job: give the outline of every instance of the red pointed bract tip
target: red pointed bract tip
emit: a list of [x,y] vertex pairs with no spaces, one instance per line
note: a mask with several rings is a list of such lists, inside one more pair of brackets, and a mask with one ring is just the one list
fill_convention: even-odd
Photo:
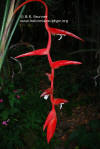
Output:
[[51,88],[49,88],[45,90],[40,96],[41,97],[45,96],[46,95],[50,95],[52,92]]
[[81,38],[70,32],[63,30],[55,28],[53,28],[49,27],[49,30],[53,35],[60,34],[73,37],[74,38],[75,38],[84,42],[85,41]]
[[53,136],[56,128],[57,121],[57,117],[55,116],[49,123],[47,129],[47,139],[48,145]]
[[55,117],[56,117],[56,114],[55,109],[52,109],[49,113],[47,117],[43,127],[43,132],[48,125],[51,120]]
[[53,62],[52,67],[52,68],[56,69],[62,66],[68,65],[72,65],[83,64],[80,62],[75,61],[63,60],[59,60],[61,61],[57,61]]
[[40,49],[36,50],[23,54],[20,55],[15,57],[16,58],[24,57],[28,56],[41,55],[48,55],[48,51],[45,47],[44,49]]
[[55,98],[53,102],[55,106],[56,105],[57,105],[61,103],[68,103],[69,101],[65,99],[57,98],[56,99]]

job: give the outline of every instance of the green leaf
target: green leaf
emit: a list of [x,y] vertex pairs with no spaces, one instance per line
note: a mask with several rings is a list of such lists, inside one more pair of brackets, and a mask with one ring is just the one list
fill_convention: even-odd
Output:
[[9,5],[10,0],[7,0],[7,1],[4,14],[3,19],[2,26],[0,32],[0,45],[1,43],[2,36],[4,31],[5,25],[7,18],[8,13]]
[[7,110],[5,111],[3,111],[0,115],[1,119],[3,120],[7,120],[8,119],[9,111]]
[[12,108],[13,108],[15,103],[17,99],[12,95],[10,95],[9,98],[9,103]]

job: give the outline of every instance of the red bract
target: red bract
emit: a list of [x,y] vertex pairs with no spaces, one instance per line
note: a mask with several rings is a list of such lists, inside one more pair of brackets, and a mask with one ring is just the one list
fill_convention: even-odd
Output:
[[84,41],[84,40],[72,33],[67,31],[55,28],[53,28],[49,27],[49,31],[54,35],[59,34],[70,36],[82,41]]
[[56,117],[56,114],[55,109],[52,109],[49,113],[45,122],[45,123],[43,127],[43,132],[48,125],[51,120],[55,117]]
[[53,103],[55,104],[53,105],[57,105],[61,103],[68,103],[70,101],[63,99],[59,98],[55,98],[57,99],[54,99]]
[[49,143],[54,134],[56,127],[57,119],[55,109],[53,108],[48,115],[44,125],[43,128],[44,131],[47,126],[47,142]]
[[43,96],[52,94],[52,92],[51,88],[46,89],[43,93],[42,93],[40,97],[44,97]]
[[52,68],[56,69],[62,66],[68,65],[72,65],[83,64],[80,62],[75,61],[63,60],[59,60],[61,61],[56,61],[52,63]]
[[48,53],[47,49],[43,48],[45,49],[40,49],[30,52],[23,54],[20,55],[15,57],[16,58],[18,58],[28,56],[41,55],[47,55]]
[[49,122],[47,130],[47,142],[49,143],[54,134],[56,127],[57,121],[57,117],[56,116]]

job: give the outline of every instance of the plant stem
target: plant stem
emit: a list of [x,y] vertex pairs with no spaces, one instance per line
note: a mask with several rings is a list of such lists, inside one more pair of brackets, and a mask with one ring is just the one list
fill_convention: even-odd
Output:
[[0,58],[0,72],[2,67],[7,51],[12,38],[16,28],[19,22],[20,18],[20,17],[22,14],[25,8],[25,6],[24,6],[21,11],[18,17],[14,26],[10,35],[9,34],[9,38],[6,45],[3,55],[0,56],[1,60]]
[[52,75],[51,84],[51,89],[52,91],[51,96],[50,100],[51,98],[52,108],[54,108],[53,100],[54,100],[53,94],[54,84],[54,70],[55,69],[51,68],[51,77]]
[[[7,0],[7,1],[4,14],[3,19],[2,25],[0,33],[0,46],[1,44],[2,39],[1,41],[2,37],[4,31],[5,25],[7,18],[9,5],[9,0]],[[0,50],[1,50],[1,49],[0,48]]]

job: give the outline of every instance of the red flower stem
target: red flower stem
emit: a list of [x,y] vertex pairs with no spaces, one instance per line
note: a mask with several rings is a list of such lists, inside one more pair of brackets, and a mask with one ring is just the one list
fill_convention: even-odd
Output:
[[46,8],[46,3],[44,1],[38,0],[28,0],[26,1],[21,4],[14,10],[13,15],[15,15],[18,10],[28,3],[33,2],[38,2],[42,3]]
[[41,0],[28,0],[26,1],[21,4],[14,10],[13,15],[14,16],[20,8],[21,8],[28,3],[33,2],[38,2],[42,3],[45,7],[45,27],[47,31],[49,30],[48,21],[48,8],[45,2]]
[[[48,51],[50,51],[51,45],[51,34],[49,30],[47,28],[48,36],[48,40],[47,47],[46,47]],[[50,54],[49,55],[50,57]]]
[[52,78],[51,83],[51,89],[53,92],[53,88],[54,82],[53,84],[54,80],[54,70],[55,69],[51,68],[51,74]]
[[52,63],[53,63],[49,52],[48,54],[48,59],[50,67],[52,67]]
[[52,67],[52,63],[53,63],[51,58],[50,55],[49,50],[50,52],[51,44],[51,32],[49,31],[48,20],[48,8],[45,2],[40,0],[28,0],[24,2],[20,5],[14,10],[13,17],[17,12],[18,10],[28,3],[32,2],[36,2],[34,1],[42,3],[45,7],[45,21],[44,19],[45,23],[45,27],[48,33],[48,40],[47,47],[46,47],[48,51],[48,59],[51,69],[51,77],[52,75],[51,84],[51,89],[52,91],[50,99],[51,99],[52,107],[53,108],[54,108],[53,99],[53,89],[54,75],[54,69]]
[[50,96],[52,96],[50,98],[52,105],[52,109],[54,109],[54,104],[53,100],[54,100],[53,94],[54,82],[54,70],[55,69],[51,68],[51,77],[52,75],[51,84],[51,88],[52,92]]
[[48,60],[51,68],[51,92],[52,90],[50,97],[50,98],[52,105],[52,109],[54,109],[54,104],[53,100],[54,100],[53,94],[54,82],[54,68],[52,68],[52,63],[53,63],[49,52],[48,56]]
[[14,10],[12,18],[15,14],[16,14],[18,10],[28,3],[33,2],[39,2],[43,4],[45,8],[45,18],[44,23],[45,21],[45,27],[48,33],[48,40],[47,47],[48,51],[50,51],[51,43],[51,32],[49,31],[48,20],[48,8],[45,2],[40,0],[28,0],[26,1],[21,4]]

